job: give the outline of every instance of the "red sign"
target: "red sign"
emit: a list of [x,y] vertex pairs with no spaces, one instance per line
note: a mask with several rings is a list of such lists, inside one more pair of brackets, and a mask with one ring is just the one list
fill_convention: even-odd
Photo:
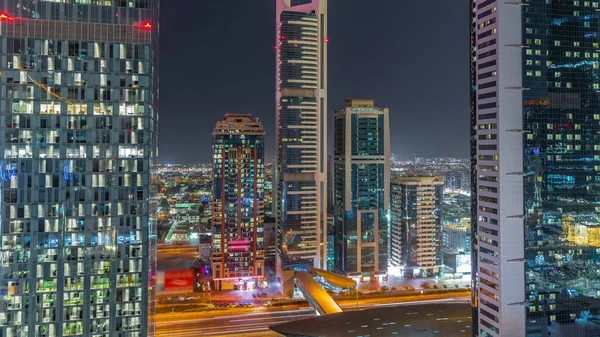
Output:
[[192,269],[187,270],[165,271],[165,276],[164,281],[165,291],[170,291],[189,292],[193,291],[193,280],[194,274]]
[[228,242],[228,249],[231,251],[245,251],[249,249],[250,247],[250,242],[245,240],[233,240]]

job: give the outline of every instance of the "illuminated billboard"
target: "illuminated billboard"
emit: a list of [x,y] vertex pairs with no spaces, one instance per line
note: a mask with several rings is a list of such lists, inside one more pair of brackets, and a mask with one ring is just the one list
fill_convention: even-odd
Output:
[[191,269],[188,270],[183,270],[165,271],[164,276],[164,291],[169,292],[193,292],[193,285],[194,271]]

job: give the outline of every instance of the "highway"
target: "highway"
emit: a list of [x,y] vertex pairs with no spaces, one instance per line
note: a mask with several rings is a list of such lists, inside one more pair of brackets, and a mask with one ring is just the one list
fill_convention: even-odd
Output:
[[168,245],[160,244],[157,247],[158,260],[159,259],[167,257],[184,258],[196,259],[199,258],[199,249],[198,245]]
[[157,270],[160,271],[176,269],[187,269],[191,268],[193,264],[199,257],[199,250],[197,245],[166,245],[162,244],[157,246]]
[[[256,312],[233,315],[213,317],[195,318],[191,314],[181,315],[169,315],[168,320],[165,315],[158,316],[157,329],[157,336],[162,337],[191,337],[198,336],[221,337],[230,337],[234,336],[255,337],[262,336],[266,337],[279,335],[272,332],[267,328],[270,325],[314,316],[314,310],[310,308],[302,308],[293,310],[272,312]],[[340,306],[345,310],[353,310],[374,307],[408,305],[416,305],[424,303],[441,302],[449,303],[456,302],[465,302],[471,299],[467,296],[460,297],[390,303],[365,303],[361,302],[358,307],[349,304]],[[263,308],[257,308],[257,310],[266,310]]]

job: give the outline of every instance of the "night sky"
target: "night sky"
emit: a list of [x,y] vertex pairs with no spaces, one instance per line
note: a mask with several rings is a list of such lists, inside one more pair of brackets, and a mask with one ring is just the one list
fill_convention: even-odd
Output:
[[[329,0],[329,74],[328,111],[331,130],[333,109],[344,108],[344,98],[373,98],[377,107],[389,107],[392,133],[392,153],[404,160],[420,157],[451,156],[467,158],[469,146],[469,35],[468,18],[469,2],[465,0],[406,1],[402,0]],[[250,113],[261,119],[267,132],[266,162],[272,161],[274,145],[275,103],[275,0],[177,0],[177,5],[163,1],[161,16],[161,34],[159,150],[161,163],[210,163],[211,133],[216,121],[226,113]],[[330,130],[330,149],[333,134]]]

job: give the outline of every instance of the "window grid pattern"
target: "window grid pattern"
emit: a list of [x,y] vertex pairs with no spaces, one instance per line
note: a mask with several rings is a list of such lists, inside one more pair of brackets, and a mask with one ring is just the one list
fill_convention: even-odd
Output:
[[[134,17],[151,20],[151,11],[126,7],[132,19],[124,29],[135,36],[124,37],[122,42],[109,42],[75,38],[67,32],[65,36],[27,36],[31,31],[12,29],[0,38],[0,152],[2,168],[0,222],[0,335],[8,337],[109,336],[153,336],[152,318],[154,286],[149,277],[154,273],[155,218],[150,172],[157,155],[156,146],[157,95],[152,73],[156,58],[148,32],[137,26],[131,26]],[[16,17],[22,14],[21,5],[31,7],[37,15],[26,20],[33,25],[57,18],[49,12],[72,13],[73,4],[0,0],[0,4]],[[94,14],[99,8],[95,4],[78,7],[83,11]],[[63,17],[64,20],[92,21],[93,17],[81,18]],[[0,24],[5,28],[12,22],[4,21]],[[144,41],[136,40],[138,36],[147,36]]]

